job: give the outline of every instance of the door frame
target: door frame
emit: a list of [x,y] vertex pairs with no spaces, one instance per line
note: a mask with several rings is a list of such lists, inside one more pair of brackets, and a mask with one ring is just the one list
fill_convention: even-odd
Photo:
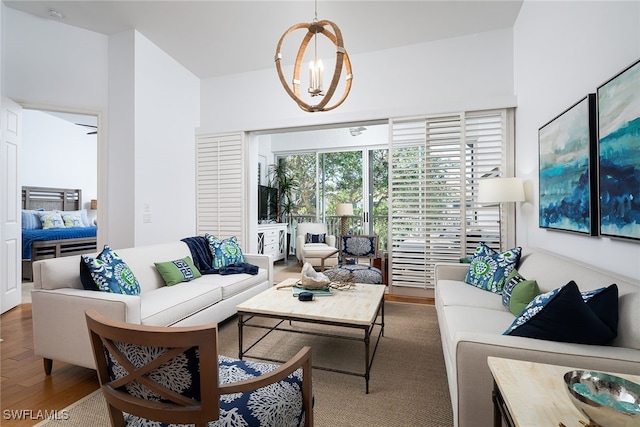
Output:
[[[99,110],[94,110],[89,108],[73,107],[46,104],[23,102],[17,102],[23,109],[65,113],[93,116],[97,118],[98,133],[97,134],[97,157],[96,161],[97,173],[97,198],[99,201],[97,208],[97,216],[100,222],[97,231],[97,247],[101,248],[108,234],[108,225],[107,210],[104,206],[108,206],[106,183],[108,182],[106,175],[107,147],[107,127],[105,121],[103,112]],[[16,189],[20,192],[21,188]]]

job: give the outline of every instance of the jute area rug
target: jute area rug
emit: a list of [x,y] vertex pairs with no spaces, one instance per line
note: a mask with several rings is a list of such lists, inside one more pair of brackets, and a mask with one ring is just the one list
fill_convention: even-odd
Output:
[[[385,307],[385,335],[381,339],[371,370],[370,393],[365,395],[365,378],[313,369],[313,386],[315,398],[314,417],[315,425],[321,427],[394,427],[449,427],[453,425],[452,412],[435,310],[434,306],[391,302],[386,302]],[[311,345],[313,349],[313,363],[317,365],[362,372],[364,368],[364,350],[362,342],[304,335],[287,332],[276,332],[271,334],[252,350],[251,354],[283,359],[291,357],[302,345]],[[104,400],[99,390],[68,407],[68,419],[39,423],[38,427],[75,426],[109,426],[109,420]],[[235,317],[219,326],[219,353],[229,356],[238,357],[237,324]],[[245,328],[245,342],[260,335],[262,330]],[[294,323],[293,327],[317,328],[321,326]]]

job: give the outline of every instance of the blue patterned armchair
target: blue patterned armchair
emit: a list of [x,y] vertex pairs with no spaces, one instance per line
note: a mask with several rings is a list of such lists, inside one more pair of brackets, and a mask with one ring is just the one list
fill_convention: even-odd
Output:
[[101,388],[106,400],[112,426],[171,426],[175,424],[194,424],[199,427],[248,426],[313,426],[313,417],[311,379],[311,347],[305,347],[284,365],[245,361],[217,355],[217,325],[186,327],[159,327],[130,324],[106,318],[92,309],[85,312]]
[[[341,235],[339,245],[339,254],[341,261],[339,265],[324,272],[332,281],[342,282],[349,281],[354,281],[358,283],[379,284],[383,284],[383,278],[381,270],[371,265],[371,261],[378,257],[378,235]],[[357,262],[362,258],[370,260],[368,264],[361,264]],[[356,259],[356,263],[350,264],[348,260]]]

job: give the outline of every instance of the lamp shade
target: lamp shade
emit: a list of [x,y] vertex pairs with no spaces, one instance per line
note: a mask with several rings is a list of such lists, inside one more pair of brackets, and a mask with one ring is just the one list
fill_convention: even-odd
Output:
[[353,205],[350,203],[341,203],[336,206],[336,215],[339,216],[349,216],[353,215]]
[[90,204],[90,209],[93,210],[97,210],[97,199],[91,199]]
[[497,178],[480,180],[479,183],[478,202],[483,203],[519,202],[525,201],[523,182],[520,178],[514,178]]

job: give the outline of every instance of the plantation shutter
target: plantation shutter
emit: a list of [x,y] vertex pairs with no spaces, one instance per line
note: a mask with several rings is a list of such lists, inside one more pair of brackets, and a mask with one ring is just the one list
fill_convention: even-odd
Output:
[[513,171],[506,171],[507,159],[511,153],[507,110],[498,110],[396,120],[390,120],[390,238],[390,268],[392,285],[422,288],[433,287],[435,264],[439,262],[459,262],[460,258],[471,254],[481,240],[496,250],[504,247],[507,233],[503,231],[503,242],[500,242],[500,224],[506,231],[506,214],[500,219],[501,211],[498,206],[483,206],[477,203],[478,180],[483,178],[503,176]]
[[196,165],[197,229],[198,235],[210,234],[222,239],[236,236],[241,247],[246,247],[246,225],[245,166],[245,151],[243,133],[225,135],[203,136],[197,138],[196,149]]

